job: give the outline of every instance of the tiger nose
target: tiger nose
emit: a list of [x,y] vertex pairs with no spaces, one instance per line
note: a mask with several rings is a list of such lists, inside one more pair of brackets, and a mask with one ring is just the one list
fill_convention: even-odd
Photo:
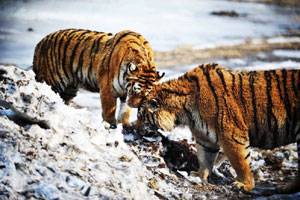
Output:
[[139,93],[140,92],[140,88],[141,88],[139,84],[138,83],[134,83],[133,90],[134,93]]

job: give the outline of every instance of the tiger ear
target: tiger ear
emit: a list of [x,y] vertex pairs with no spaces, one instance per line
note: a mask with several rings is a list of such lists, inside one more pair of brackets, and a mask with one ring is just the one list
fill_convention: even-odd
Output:
[[148,110],[152,113],[153,112],[157,111],[160,107],[158,99],[154,98],[150,99],[147,103]]
[[156,82],[158,82],[164,77],[165,73],[164,71],[161,76],[159,73],[159,71],[157,71],[157,75]]

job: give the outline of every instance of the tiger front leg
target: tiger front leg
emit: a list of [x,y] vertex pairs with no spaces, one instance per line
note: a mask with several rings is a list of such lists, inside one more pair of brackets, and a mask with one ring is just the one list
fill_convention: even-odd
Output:
[[199,139],[196,139],[197,156],[198,158],[199,166],[199,170],[196,172],[192,172],[192,175],[195,176],[199,176],[202,180],[207,181],[208,181],[208,176],[211,174],[213,167],[214,164],[219,151],[219,148],[213,148],[205,142]]
[[116,127],[116,121],[115,117],[116,107],[116,102],[117,104],[116,98],[112,93],[112,92],[107,89],[104,88],[100,90],[101,99],[102,109],[102,115],[104,123],[105,128],[107,129],[112,128],[110,129],[115,129]]
[[226,132],[219,134],[221,135],[219,138],[219,142],[225,154],[228,158],[231,164],[235,170],[237,175],[237,181],[234,182],[234,185],[239,189],[243,189],[243,190],[248,192],[252,190],[253,189],[255,185],[250,165],[251,161],[250,152],[250,144],[247,132],[242,132],[242,134],[240,130],[231,130],[230,132]]
[[130,117],[131,109],[128,105],[126,101],[126,97],[124,98],[120,98],[121,103],[120,108],[118,115],[117,121],[118,119],[118,123],[122,123],[124,127],[125,126],[131,126],[130,121],[129,123]]

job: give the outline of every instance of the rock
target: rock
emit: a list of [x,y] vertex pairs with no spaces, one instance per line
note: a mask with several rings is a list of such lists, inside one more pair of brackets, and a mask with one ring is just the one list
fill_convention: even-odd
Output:
[[157,179],[155,178],[153,178],[149,180],[148,186],[152,189],[159,190],[158,183]]
[[236,17],[239,17],[240,16],[237,12],[233,11],[214,11],[210,13],[213,15],[220,16]]

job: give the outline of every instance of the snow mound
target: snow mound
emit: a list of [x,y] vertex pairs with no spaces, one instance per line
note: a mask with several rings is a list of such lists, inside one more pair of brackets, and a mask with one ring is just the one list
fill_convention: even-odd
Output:
[[[46,84],[35,82],[33,71],[24,71],[12,66],[0,66],[0,99],[12,103],[15,108],[36,119],[46,120],[51,129],[44,129],[37,125],[18,126],[6,116],[0,115],[0,192],[0,198],[25,199],[30,197],[48,199],[80,199],[86,197],[98,199],[102,198],[127,199],[156,199],[155,192],[150,183],[155,179],[155,175],[147,169],[125,142],[119,125],[117,129],[110,131],[105,130],[97,117],[85,109],[78,109],[65,105],[60,97]],[[0,111],[8,113],[10,111],[0,107]]]

